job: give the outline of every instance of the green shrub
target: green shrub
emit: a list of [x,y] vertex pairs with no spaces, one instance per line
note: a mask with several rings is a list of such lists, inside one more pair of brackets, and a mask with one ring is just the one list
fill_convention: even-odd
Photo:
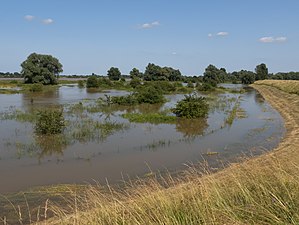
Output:
[[30,86],[29,91],[34,92],[41,92],[43,89],[43,84],[39,83],[35,83],[31,85]]
[[136,88],[141,85],[141,83],[140,79],[136,78],[134,78],[130,81],[130,85],[132,88]]
[[198,91],[211,91],[215,90],[215,87],[209,83],[203,82],[205,83],[200,84],[202,83],[197,83],[196,87]]
[[63,110],[61,109],[49,109],[45,110],[42,110],[37,113],[38,119],[37,117],[37,121],[35,125],[35,132],[38,134],[57,134],[62,133],[65,126],[65,121],[63,115]]
[[85,86],[85,81],[83,80],[79,80],[78,83],[78,87],[80,88],[84,88]]
[[152,104],[161,103],[165,102],[165,99],[162,93],[162,91],[154,87],[150,86],[149,87],[145,87],[139,90],[136,95],[137,95],[137,99],[138,103],[147,103]]
[[152,104],[161,103],[165,102],[165,99],[162,93],[162,91],[152,86],[147,86],[145,87],[139,88],[138,91],[128,95],[124,96],[115,96],[111,97],[111,100],[112,104],[125,105],[132,105],[145,103]]
[[188,81],[187,86],[189,88],[194,88],[194,84],[190,81]]
[[95,76],[92,76],[88,77],[86,84],[86,87],[89,88],[98,88],[99,86],[99,81],[97,77]]
[[172,109],[172,111],[177,117],[188,118],[188,119],[195,118],[202,118],[207,116],[209,108],[205,98],[194,94],[192,95],[185,95],[185,98],[177,103],[175,108]]
[[111,97],[111,102],[112,104],[125,105],[133,105],[138,104],[138,102],[137,97],[135,93],[132,93],[134,94],[130,94],[125,96],[115,96]]

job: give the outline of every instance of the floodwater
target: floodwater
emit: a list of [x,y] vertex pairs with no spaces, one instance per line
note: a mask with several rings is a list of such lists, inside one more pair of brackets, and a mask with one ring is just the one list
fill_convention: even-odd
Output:
[[[217,167],[228,161],[232,162],[245,155],[256,155],[272,149],[278,144],[284,133],[284,128],[281,116],[267,104],[259,94],[253,89],[247,87],[245,93],[225,93],[209,96],[210,110],[208,118],[199,120],[179,120],[174,124],[131,123],[120,115],[128,112],[150,112],[166,110],[174,106],[176,102],[185,96],[181,94],[167,95],[168,102],[163,105],[130,107],[91,108],[98,103],[98,97],[124,95],[128,92],[112,90],[106,93],[89,92],[76,86],[68,86],[64,85],[56,90],[45,93],[19,94],[0,94],[0,177],[1,181],[0,193],[15,192],[42,185],[94,183],[96,181],[114,183],[130,177],[143,176],[152,171],[162,171],[167,170],[173,172],[186,168],[186,164],[196,163],[200,161],[207,160],[213,167]],[[64,108],[64,116],[68,124],[62,136],[46,137],[39,136],[34,133],[34,123],[8,116],[20,111],[30,113],[37,108],[45,108],[58,105]],[[230,125],[226,122],[235,104],[239,103],[237,116]],[[241,87],[237,85],[226,85],[226,87],[237,89]],[[104,125],[96,128],[95,123]]]

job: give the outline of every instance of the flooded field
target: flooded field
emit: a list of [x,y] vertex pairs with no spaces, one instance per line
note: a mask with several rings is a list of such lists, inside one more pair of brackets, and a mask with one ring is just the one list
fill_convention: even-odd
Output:
[[[211,109],[207,119],[192,120],[178,119],[173,122],[156,124],[148,123],[134,123],[124,118],[123,114],[130,112],[146,113],[151,112],[165,111],[171,114],[169,109],[175,106],[176,102],[184,98],[183,94],[166,95],[167,103],[157,105],[143,105],[131,107],[109,106],[102,106],[99,97],[104,99],[108,96],[116,96],[129,94],[124,91],[111,90],[105,93],[93,92],[73,86],[64,85],[55,90],[43,93],[0,94],[0,176],[1,180],[0,193],[14,192],[37,186],[57,184],[92,183],[96,181],[114,183],[128,177],[145,176],[152,171],[178,171],[184,168],[186,164],[206,160],[215,168],[228,161],[232,162],[245,155],[255,155],[271,149],[278,144],[284,132],[282,119],[278,113],[272,109],[254,89],[245,88],[246,92],[229,92],[206,95]],[[35,124],[34,117],[36,110],[61,107],[66,123],[66,127],[62,135],[43,136],[35,134],[34,129]],[[225,85],[226,88],[239,89],[239,85]]]

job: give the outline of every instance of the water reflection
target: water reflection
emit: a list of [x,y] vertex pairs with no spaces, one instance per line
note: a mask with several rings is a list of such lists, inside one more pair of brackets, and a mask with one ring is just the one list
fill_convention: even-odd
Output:
[[64,151],[67,147],[69,143],[64,135],[59,135],[61,134],[57,135],[35,135],[35,142],[36,144],[39,148],[39,150],[37,154],[37,157],[39,161],[44,158],[46,157],[55,155],[56,156],[62,156]]
[[176,130],[184,135],[184,137],[191,138],[192,138],[203,135],[205,130],[208,126],[207,119],[205,118],[201,119],[178,119],[177,123],[176,124]]

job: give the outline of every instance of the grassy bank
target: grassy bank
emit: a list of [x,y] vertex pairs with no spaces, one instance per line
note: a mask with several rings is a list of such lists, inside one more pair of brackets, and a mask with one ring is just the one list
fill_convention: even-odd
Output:
[[265,85],[274,87],[279,89],[283,91],[291,94],[295,94],[299,95],[299,81],[290,80],[286,81],[276,80],[259,80],[261,81],[256,81],[255,84],[260,85]]
[[[46,221],[46,224],[236,224],[299,224],[299,159],[298,155],[299,143],[299,96],[278,89],[264,82],[263,85],[253,85],[264,97],[270,104],[280,112],[284,119],[287,132],[278,147],[274,151],[252,159],[245,159],[242,163],[234,164],[216,173],[211,173],[209,168],[205,165],[192,166],[179,177],[174,177],[150,173],[148,178],[124,183],[121,189],[112,188],[108,185],[102,186],[91,186],[81,191],[69,190],[70,194],[65,200],[68,204],[58,205],[50,201],[46,202],[45,207],[40,210],[41,219],[45,218],[47,213],[55,215]],[[283,81],[278,87],[286,85]]]

